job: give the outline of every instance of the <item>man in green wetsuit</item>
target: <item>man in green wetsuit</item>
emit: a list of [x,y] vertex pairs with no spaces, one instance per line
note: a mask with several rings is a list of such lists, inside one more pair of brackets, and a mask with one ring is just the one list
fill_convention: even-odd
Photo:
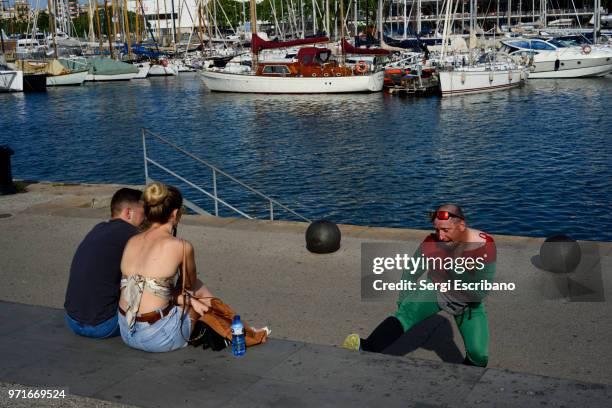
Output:
[[[405,270],[401,279],[419,283],[414,290],[402,291],[397,302],[398,308],[394,315],[387,318],[374,330],[367,339],[362,339],[356,334],[349,335],[341,346],[348,349],[375,352],[382,352],[415,325],[443,309],[453,316],[464,341],[466,352],[465,364],[485,367],[488,362],[488,347],[489,339],[488,320],[482,300],[487,293],[477,285],[484,280],[491,282],[495,271],[496,257],[495,244],[492,237],[481,231],[467,227],[466,219],[461,208],[453,204],[444,204],[431,214],[431,219],[435,232],[427,236],[420,245],[413,257],[422,259],[420,266],[413,270]],[[470,290],[454,289],[456,281],[472,284]],[[440,289],[446,285],[445,291]]]

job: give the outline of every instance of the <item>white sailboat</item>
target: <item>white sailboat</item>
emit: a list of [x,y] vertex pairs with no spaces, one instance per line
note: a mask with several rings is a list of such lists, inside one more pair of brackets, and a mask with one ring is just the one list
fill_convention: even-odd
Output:
[[22,71],[3,69],[0,65],[0,92],[23,92],[23,73]]
[[[377,92],[382,90],[384,79],[384,71],[372,72],[357,72],[352,68],[331,59],[331,51],[326,48],[309,46],[300,49],[295,61],[259,61],[259,52],[265,49],[292,47],[300,45],[314,44],[328,41],[327,37],[280,42],[263,40],[257,34],[256,1],[250,0],[251,18],[251,34],[252,68],[244,72],[229,72],[222,69],[214,68],[205,69],[201,73],[202,80],[211,91],[224,92],[289,94],[294,93],[334,93]],[[341,2],[340,10],[344,10]],[[344,15],[341,14],[341,23]]]
[[[442,96],[448,96],[462,94],[489,92],[517,87],[523,84],[529,76],[528,67],[519,65],[507,56],[502,56],[496,53],[485,54],[477,63],[472,63],[467,66],[462,66],[455,60],[451,66],[442,67],[439,71],[439,79]],[[448,0],[447,5],[444,27],[442,53],[441,61],[444,62],[446,57],[446,51],[451,25],[451,6],[454,1]],[[470,5],[470,60],[472,56],[472,50],[475,39],[475,0],[471,0]]]

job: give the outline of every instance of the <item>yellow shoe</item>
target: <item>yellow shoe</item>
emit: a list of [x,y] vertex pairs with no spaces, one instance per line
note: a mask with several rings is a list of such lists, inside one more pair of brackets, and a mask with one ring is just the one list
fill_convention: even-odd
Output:
[[342,344],[341,347],[347,349],[356,351],[360,351],[360,338],[358,334],[351,334],[346,337],[346,338]]

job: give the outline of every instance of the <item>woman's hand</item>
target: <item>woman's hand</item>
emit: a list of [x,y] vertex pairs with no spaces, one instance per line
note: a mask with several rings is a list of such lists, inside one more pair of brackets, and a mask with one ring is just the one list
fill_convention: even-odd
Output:
[[203,315],[205,313],[209,310],[209,307],[201,301],[192,297],[190,297],[190,305],[199,315]]

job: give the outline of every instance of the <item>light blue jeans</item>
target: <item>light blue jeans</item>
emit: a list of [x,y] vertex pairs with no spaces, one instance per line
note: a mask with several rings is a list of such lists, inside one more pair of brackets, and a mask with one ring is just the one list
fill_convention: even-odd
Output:
[[191,333],[191,322],[188,313],[184,315],[181,323],[181,307],[175,306],[167,315],[153,324],[135,321],[132,332],[128,326],[126,317],[119,313],[118,316],[119,325],[122,339],[127,345],[133,348],[149,352],[166,352],[175,350],[186,346]]

